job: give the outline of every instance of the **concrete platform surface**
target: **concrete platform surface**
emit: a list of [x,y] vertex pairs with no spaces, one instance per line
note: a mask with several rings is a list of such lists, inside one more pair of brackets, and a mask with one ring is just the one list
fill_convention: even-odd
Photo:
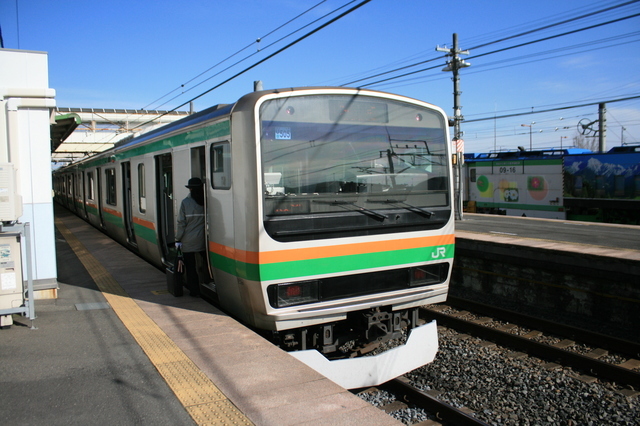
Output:
[[394,425],[401,424],[245,328],[204,300],[185,296],[177,299],[167,292],[164,274],[70,213],[58,208],[56,213],[59,298],[55,300],[36,300],[35,331],[28,319],[14,316],[15,325],[0,331],[0,379],[3,397],[0,402],[5,424],[21,425],[130,424],[176,425],[197,424],[314,425]]

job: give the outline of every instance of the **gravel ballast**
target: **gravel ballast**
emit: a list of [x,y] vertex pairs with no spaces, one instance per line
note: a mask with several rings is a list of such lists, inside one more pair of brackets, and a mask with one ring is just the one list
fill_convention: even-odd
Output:
[[[407,375],[413,385],[423,390],[436,390],[441,392],[438,398],[456,407],[466,407],[474,411],[476,417],[491,425],[640,425],[640,405],[638,396],[625,396],[623,388],[609,382],[597,380],[593,381],[579,379],[580,373],[565,367],[549,368],[549,362],[524,356],[515,357],[510,349],[484,343],[479,339],[473,338],[459,339],[457,332],[441,327],[439,333],[440,349],[433,363],[415,370]],[[423,410],[411,408],[390,413],[405,424],[410,424],[425,420],[426,416]],[[374,405],[388,403],[392,396],[362,395],[363,399],[369,398]]]

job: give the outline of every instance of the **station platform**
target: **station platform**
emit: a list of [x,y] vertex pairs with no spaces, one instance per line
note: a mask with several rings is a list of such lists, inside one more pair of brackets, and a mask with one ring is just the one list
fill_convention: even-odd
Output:
[[0,331],[0,380],[2,391],[0,406],[5,424],[20,425],[152,424],[157,425],[392,425],[401,424],[244,327],[204,300],[187,296],[177,298],[167,293],[164,273],[149,264],[64,209],[56,208],[56,247],[60,287],[58,300],[35,300],[36,317],[34,322],[14,314],[14,326]]
[[612,224],[563,220],[520,217],[497,215],[465,213],[462,221],[456,221],[456,237],[467,239],[480,239],[519,245],[569,251],[636,260],[640,260],[640,226],[634,225]]
[[456,250],[450,290],[450,295],[539,317],[580,328],[584,328],[634,342],[640,342],[640,261],[640,226],[479,214],[465,214],[462,221],[456,221]]

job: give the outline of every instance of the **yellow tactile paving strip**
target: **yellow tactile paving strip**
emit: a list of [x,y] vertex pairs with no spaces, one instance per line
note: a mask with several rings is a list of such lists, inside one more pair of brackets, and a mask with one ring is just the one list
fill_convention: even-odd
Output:
[[91,276],[110,305],[191,416],[197,425],[251,425],[254,424],[245,417],[211,381],[175,344],[145,312],[130,298],[119,284],[64,224],[61,220],[56,219],[56,226]]

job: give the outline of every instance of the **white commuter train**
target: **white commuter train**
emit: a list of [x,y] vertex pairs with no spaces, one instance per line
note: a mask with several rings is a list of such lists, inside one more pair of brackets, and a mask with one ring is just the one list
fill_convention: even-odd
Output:
[[[454,253],[454,224],[451,167],[447,117],[439,107],[401,96],[362,89],[321,87],[258,91],[249,93],[233,104],[215,106],[120,144],[114,148],[55,171],[54,184],[57,201],[158,267],[164,268],[171,262],[177,213],[181,200],[187,195],[186,182],[193,176],[205,181],[208,257],[215,284],[202,283],[202,293],[213,297],[225,311],[250,326],[271,335],[284,349],[333,356],[349,342],[354,351],[400,335],[403,327],[429,330],[420,343],[432,360],[438,345],[434,323],[418,327],[418,306],[446,300]],[[374,384],[387,377],[381,373],[364,373],[369,379],[339,380],[345,372],[325,373],[347,387]],[[406,344],[391,358],[363,368],[381,370],[380,362],[408,364],[422,361],[399,361],[399,352],[417,352]]]

